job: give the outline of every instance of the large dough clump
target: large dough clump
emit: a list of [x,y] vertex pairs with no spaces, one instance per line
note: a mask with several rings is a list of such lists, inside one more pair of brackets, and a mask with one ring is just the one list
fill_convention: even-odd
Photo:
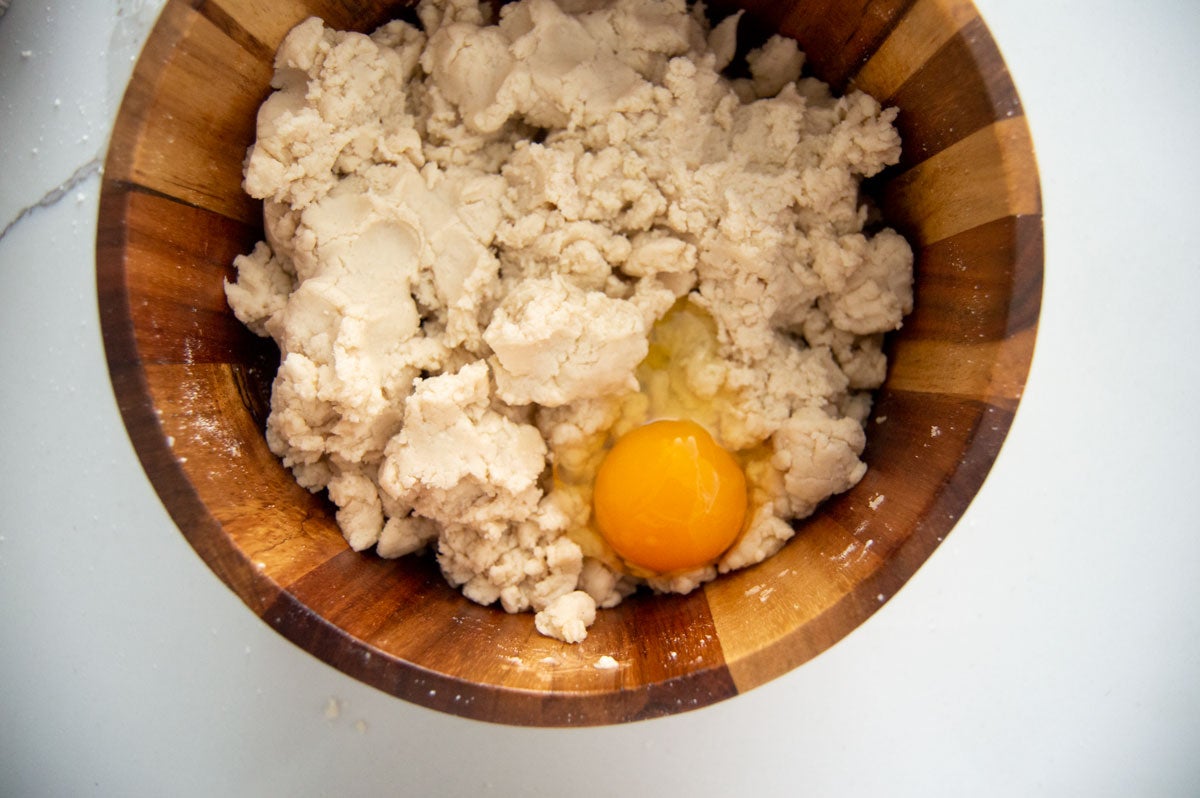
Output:
[[[770,556],[794,534],[793,521],[859,480],[869,393],[884,380],[882,338],[912,307],[912,254],[905,240],[889,230],[869,233],[858,183],[899,159],[894,113],[859,91],[835,99],[824,84],[802,76],[804,57],[793,41],[775,36],[746,56],[747,77],[728,79],[721,72],[734,57],[740,13],[714,26],[681,0],[524,0],[503,7],[498,20],[477,0],[421,1],[418,26],[397,20],[368,35],[335,31],[311,18],[289,33],[276,56],[273,95],[263,104],[245,170],[245,190],[264,202],[265,241],[236,261],[238,280],[226,286],[230,306],[249,328],[278,342],[282,358],[273,390],[267,441],[305,488],[327,491],[350,546],[392,557],[432,547],[448,580],[474,600],[537,613],[539,631],[572,642],[583,639],[598,607],[612,607],[640,583],[676,592]],[[751,509],[744,533],[720,561],[692,573],[633,577],[589,531],[590,475],[613,437],[667,408],[697,418],[729,450],[760,452],[746,465]],[[652,348],[674,353],[668,369],[650,368]]]
[[512,405],[536,403],[546,407],[561,406],[581,398],[614,394],[638,388],[632,372],[647,354],[646,328],[640,311],[629,302],[610,297],[599,291],[585,292],[557,275],[547,279],[532,278],[522,281],[510,291],[495,312],[483,337],[494,353],[490,359],[500,399]]

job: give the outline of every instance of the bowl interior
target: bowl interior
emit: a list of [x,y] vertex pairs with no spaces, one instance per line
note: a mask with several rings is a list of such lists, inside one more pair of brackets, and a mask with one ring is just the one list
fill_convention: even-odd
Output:
[[[916,253],[916,307],[890,345],[890,371],[868,424],[867,475],[855,488],[825,504],[778,555],[755,567],[725,576],[688,596],[636,597],[601,615],[583,643],[569,647],[536,634],[531,617],[473,605],[448,586],[429,557],[387,561],[347,549],[327,501],[298,487],[264,442],[263,429],[277,352],[238,323],[226,305],[221,281],[233,275],[231,263],[262,237],[261,208],[241,192],[241,168],[259,104],[268,95],[274,49],[293,24],[313,14],[338,27],[369,30],[399,11],[399,3],[286,0],[270,3],[169,0],[136,68],[115,128],[104,176],[97,253],[99,298],[108,365],[123,417],[145,470],[177,525],[205,562],[267,623],[302,648],[356,678],[415,703],[473,718],[528,725],[589,725],[643,719],[707,705],[755,687],[807,661],[860,625],[908,580],[955,524],[988,473],[1009,428],[1032,357],[1041,293],[1042,223],[1036,164],[1022,108],[996,46],[972,4],[955,0],[744,2],[753,26],[797,37],[813,73],[840,90],[856,86],[899,108],[904,160],[873,183],[888,221],[908,236]],[[603,654],[618,661],[616,670],[593,667]]]

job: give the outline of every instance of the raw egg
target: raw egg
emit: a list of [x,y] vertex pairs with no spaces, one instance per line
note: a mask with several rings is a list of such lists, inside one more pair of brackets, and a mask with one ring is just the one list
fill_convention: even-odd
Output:
[[732,544],[740,533],[746,512],[747,498],[745,475],[732,455],[715,442],[705,428],[689,420],[659,420],[633,429],[620,437],[601,463],[595,479],[593,499],[594,520],[598,530],[615,552],[632,565],[661,575],[710,565]]

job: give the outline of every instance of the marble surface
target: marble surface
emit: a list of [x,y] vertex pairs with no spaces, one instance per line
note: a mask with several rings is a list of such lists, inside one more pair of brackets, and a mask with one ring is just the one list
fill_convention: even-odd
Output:
[[615,795],[750,795],[1195,796],[1200,790],[1200,528],[1194,503],[1200,488],[1200,429],[1192,403],[1200,385],[1200,255],[1195,193],[1200,165],[1193,152],[1200,116],[1200,3],[1176,0],[1140,4],[1073,0],[977,0],[1022,92],[1039,156],[1047,221],[1045,295],[1036,359],[1011,436],[979,497],[944,544],[904,589],[860,629],[812,662],[744,696],[682,716],[618,727],[576,730],[513,729],[455,718],[404,703],[342,676],[273,633],[212,575],[175,529],[139,467],[116,408],[105,368],[96,307],[94,252],[99,175],[110,127],[131,68],[162,0],[12,0],[0,4],[0,663],[0,795]]

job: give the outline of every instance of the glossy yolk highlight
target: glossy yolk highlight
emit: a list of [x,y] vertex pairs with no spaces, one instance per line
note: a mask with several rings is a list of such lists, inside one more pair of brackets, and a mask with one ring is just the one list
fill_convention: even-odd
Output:
[[632,565],[662,574],[696,568],[714,562],[734,541],[741,530],[746,508],[746,484],[743,472],[732,456],[715,442],[705,429],[692,421],[654,421],[622,436],[602,461],[594,485],[594,518],[601,534],[620,556]]

